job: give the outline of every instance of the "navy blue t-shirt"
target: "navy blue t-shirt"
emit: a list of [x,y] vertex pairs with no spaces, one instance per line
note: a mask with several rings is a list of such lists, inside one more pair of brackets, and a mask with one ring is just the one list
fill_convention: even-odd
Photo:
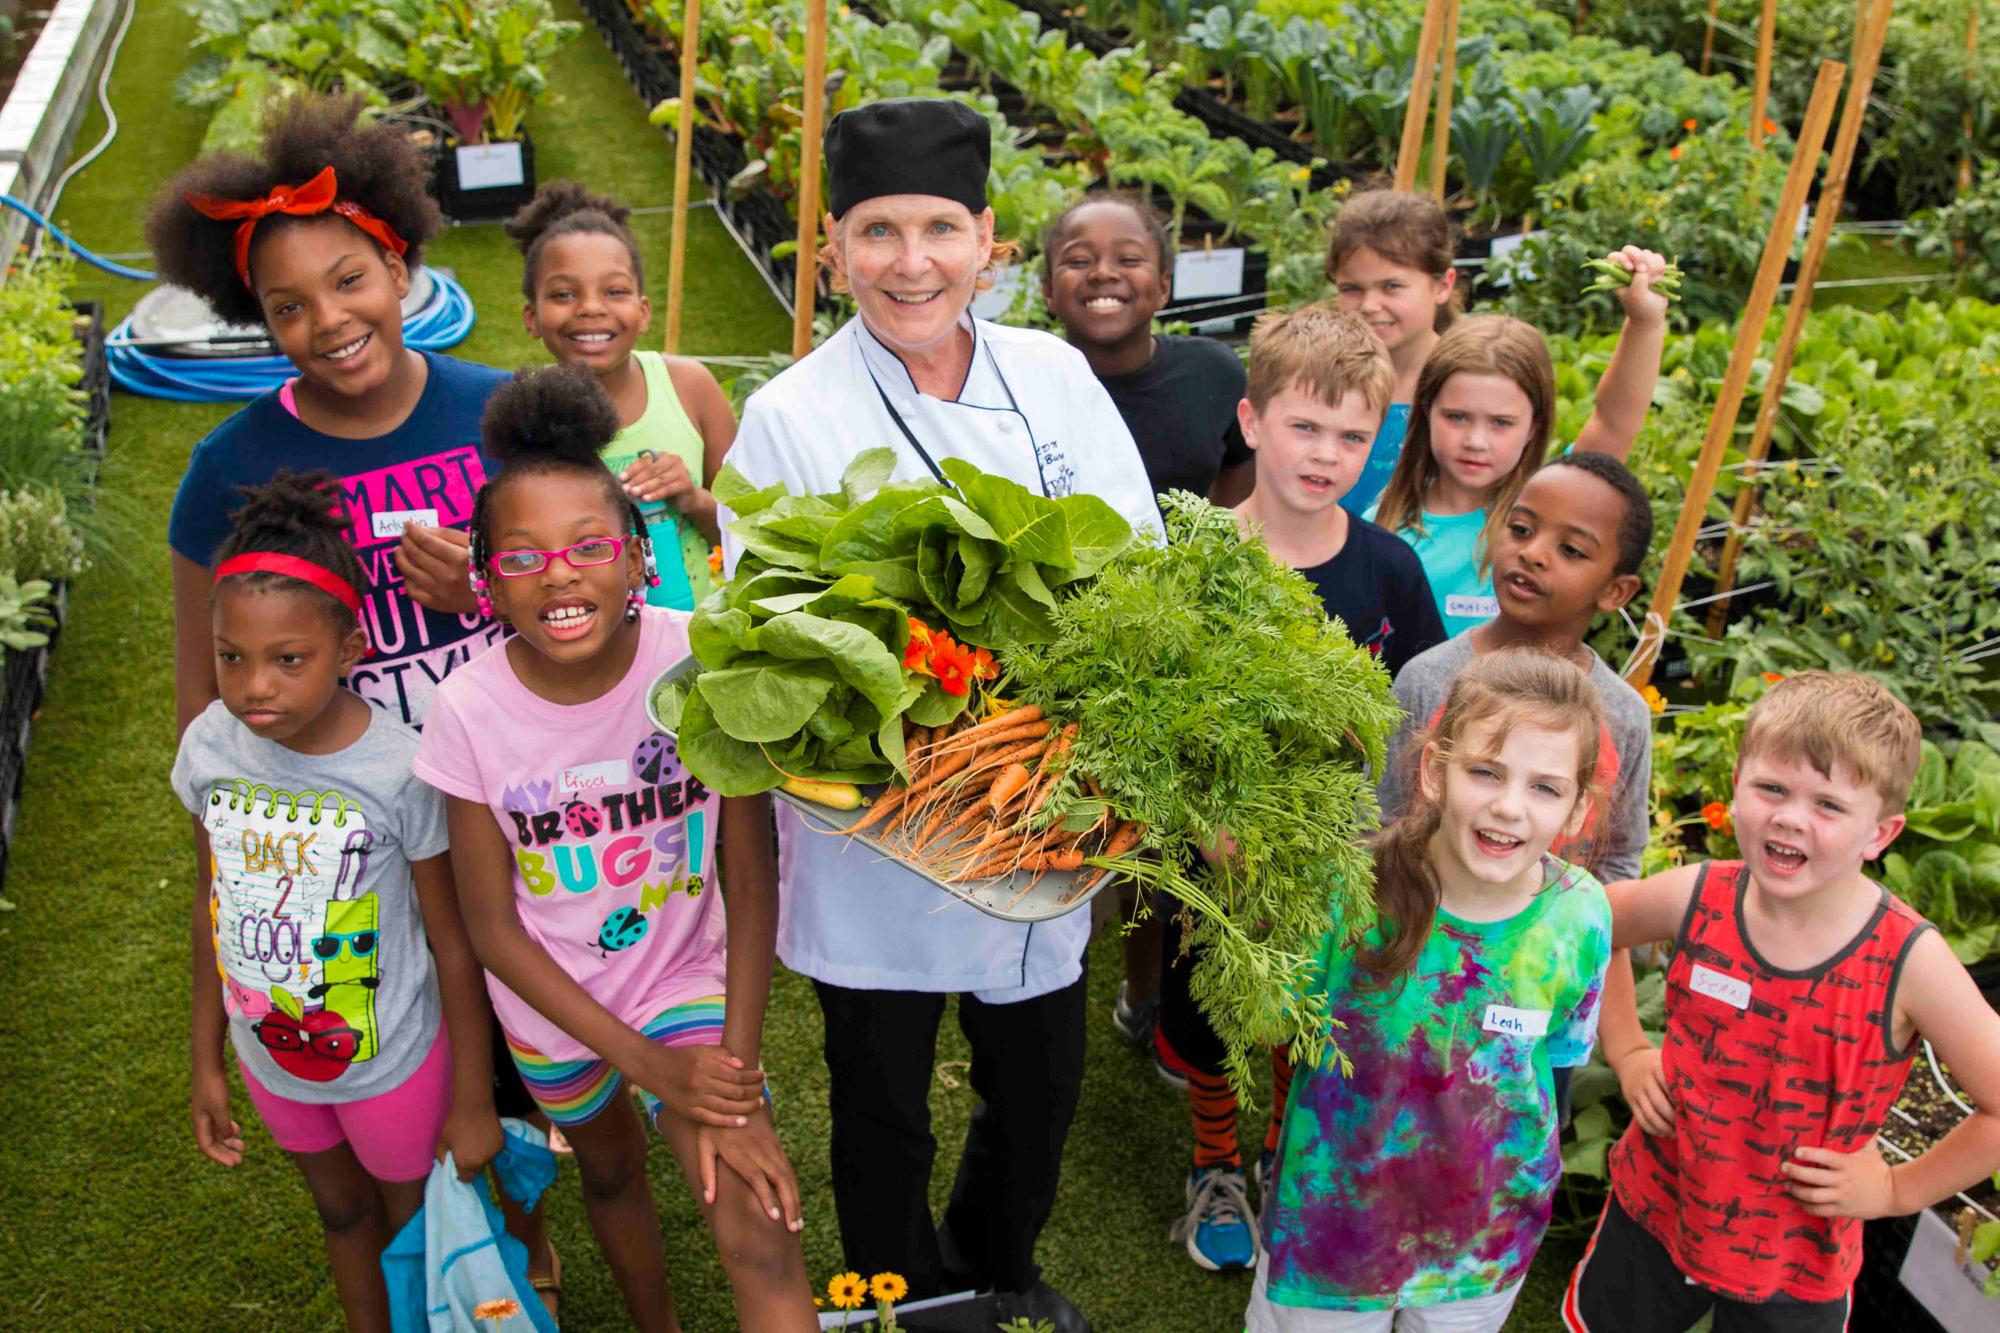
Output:
[[428,379],[417,404],[400,427],[376,438],[348,439],[322,434],[286,412],[276,391],[263,394],[222,423],[196,446],[175,498],[169,525],[169,542],[178,555],[210,567],[242,502],[236,487],[265,484],[280,467],[302,472],[325,468],[338,475],[352,524],[348,535],[366,575],[362,621],[372,649],[347,680],[356,692],[407,725],[420,726],[426,704],[439,679],[504,636],[501,626],[474,616],[443,614],[421,607],[408,596],[392,555],[405,524],[413,521],[433,526],[467,527],[476,494],[492,468],[480,449],[480,421],[488,397],[508,376],[503,371],[427,352]]
[[1317,566],[1299,570],[1317,589],[1327,615],[1342,621],[1354,641],[1377,655],[1393,678],[1410,659],[1447,638],[1428,581],[1415,550],[1380,525],[1349,514],[1347,541],[1333,558]]

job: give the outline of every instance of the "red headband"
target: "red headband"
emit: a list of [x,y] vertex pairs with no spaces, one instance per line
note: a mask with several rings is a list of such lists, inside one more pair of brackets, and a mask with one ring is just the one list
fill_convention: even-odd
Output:
[[361,619],[362,599],[352,584],[324,567],[299,557],[273,552],[256,552],[234,556],[222,562],[215,571],[214,580],[217,584],[232,575],[256,572],[270,572],[301,580],[333,596],[351,611],[357,619]]
[[183,193],[187,203],[204,216],[216,220],[241,220],[234,237],[234,264],[245,286],[250,286],[249,251],[255,228],[260,220],[275,213],[308,216],[330,211],[339,214],[399,258],[408,250],[408,244],[386,223],[353,201],[338,199],[334,168],[330,164],[301,186],[276,185],[261,199],[239,201],[193,192]]

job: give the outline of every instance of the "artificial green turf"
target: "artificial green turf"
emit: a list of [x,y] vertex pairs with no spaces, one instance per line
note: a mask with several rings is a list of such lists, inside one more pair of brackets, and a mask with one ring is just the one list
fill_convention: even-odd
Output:
[[[173,749],[166,513],[192,444],[232,409],[117,396],[103,485],[140,503],[148,526],[128,535],[122,568],[98,568],[78,579],[29,763],[19,839],[6,890],[20,907],[0,924],[0,1327],[51,1329],[304,1330],[339,1326],[307,1193],[236,1091],[249,1149],[234,1172],[211,1165],[194,1150],[185,1114],[190,872],[186,818],[164,782]],[[1073,1295],[1105,1333],[1238,1329],[1249,1278],[1199,1273],[1165,1235],[1179,1208],[1188,1141],[1184,1106],[1112,1032],[1107,1018],[1119,963],[1115,940],[1092,947],[1090,1064],[1056,1209],[1040,1250],[1049,1279]],[[124,129],[110,151],[72,184],[59,211],[85,245],[112,251],[141,249],[140,214],[151,188],[195,152],[203,124],[169,98],[192,27],[175,4],[142,5],[111,84]],[[596,37],[586,30],[549,71],[565,100],[532,120],[542,176],[570,175],[645,205],[669,200],[671,167],[664,146]],[[809,1268],[822,1279],[841,1266],[828,1179],[826,1089],[818,1009],[804,980],[782,972],[772,991],[766,1048],[783,1136],[805,1190]],[[685,349],[721,353],[762,352],[785,342],[787,320],[708,212],[692,216]],[[455,228],[432,246],[432,260],[456,268],[482,315],[462,354],[503,366],[546,359],[518,328],[516,261],[496,226]],[[655,1152],[652,1166],[683,1322],[692,1331],[734,1326],[721,1269],[668,1154]],[[572,1169],[566,1169],[549,1202],[552,1229],[566,1258],[565,1326],[581,1330],[623,1327],[623,1312],[583,1220]],[[964,1043],[947,1017],[931,1099],[941,1146],[933,1193],[941,1208],[971,1108]],[[1513,1327],[1554,1330],[1558,1285],[1577,1244],[1558,1240],[1546,1249]],[[77,287],[121,316],[141,289],[91,273]],[[665,216],[639,221],[656,286],[664,279]],[[94,143],[102,124],[94,114],[78,141]]]

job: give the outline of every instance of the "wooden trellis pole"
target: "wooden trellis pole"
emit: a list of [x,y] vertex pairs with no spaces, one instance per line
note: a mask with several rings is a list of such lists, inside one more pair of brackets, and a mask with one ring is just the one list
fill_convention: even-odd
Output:
[[1460,0],[1446,0],[1447,6],[1441,58],[1442,65],[1437,92],[1437,106],[1432,143],[1431,192],[1435,200],[1442,204],[1445,198],[1446,170],[1449,153],[1452,111],[1456,73],[1456,48],[1459,40],[1460,18]]
[[1426,115],[1429,110],[1434,76],[1445,11],[1451,0],[1427,0],[1395,168],[1394,187],[1399,190],[1412,190],[1415,185],[1423,141]]
[[1708,0],[1706,22],[1699,71],[1704,78],[1710,74],[1713,54],[1715,33],[1718,19],[1719,0]]
[[[1967,147],[1960,159],[1957,178],[1956,193],[1961,196],[1970,188],[1972,180],[1972,160],[1970,148],[1975,130],[1975,121],[1972,107],[1968,104],[1963,116],[1963,132]],[[1967,58],[1966,74],[1969,83],[1977,76],[1976,54],[1981,0],[1970,0],[1965,50]]]
[[798,185],[798,219],[795,297],[792,351],[794,359],[803,358],[812,348],[813,320],[816,306],[822,143],[826,102],[826,0],[807,0],[805,63],[801,93],[803,105],[801,161]]
[[1755,510],[1757,468],[1767,457],[1784,391],[1802,331],[1813,300],[1815,285],[1840,211],[1877,71],[1894,0],[1875,0],[1855,34],[1851,55],[1852,77],[1808,238],[1760,404],[1716,577],[1716,595],[1707,620],[1707,634],[1718,638],[1725,624],[1744,532]]
[[674,208],[671,225],[664,351],[670,355],[678,352],[684,296],[687,224],[691,201],[689,196],[696,71],[699,62],[701,13],[700,0],[686,0],[681,38],[679,103],[674,166]]
[[1816,169],[1846,66],[1832,59],[1821,63],[1778,207],[1772,222],[1725,377],[1685,497],[1627,679],[1637,688],[1648,684],[1675,607],[1724,455],[1730,443],[1768,316],[1772,309],[1797,222]]
[[1749,140],[1752,145],[1761,147],[1765,139],[1763,126],[1766,119],[1774,51],[1777,7],[1777,0],[1763,0],[1761,11],[1756,54]]

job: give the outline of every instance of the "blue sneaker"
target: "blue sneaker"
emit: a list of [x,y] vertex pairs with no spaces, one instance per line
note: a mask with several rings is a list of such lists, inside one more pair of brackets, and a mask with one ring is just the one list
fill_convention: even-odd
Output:
[[1251,1268],[1258,1258],[1259,1242],[1247,1197],[1245,1176],[1241,1168],[1211,1167],[1192,1170],[1186,1184],[1187,1212],[1170,1230],[1170,1241],[1183,1242],[1193,1262],[1207,1271],[1222,1271]]

